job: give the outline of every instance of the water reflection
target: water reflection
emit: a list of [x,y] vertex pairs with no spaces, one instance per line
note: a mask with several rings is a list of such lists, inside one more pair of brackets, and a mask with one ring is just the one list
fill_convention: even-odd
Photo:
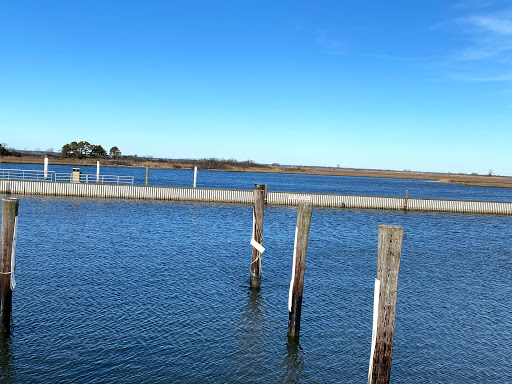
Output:
[[14,370],[12,365],[12,361],[11,340],[9,336],[0,333],[0,383],[12,383],[14,380]]
[[290,383],[297,384],[303,382],[305,378],[304,371],[304,352],[300,344],[298,339],[288,338],[287,347],[287,353],[284,358],[282,364],[282,368],[286,368],[281,380],[281,383]]
[[231,381],[236,382],[253,383],[262,382],[261,372],[253,367],[266,367],[265,360],[267,352],[265,340],[267,332],[265,318],[265,303],[259,289],[250,288],[247,294],[247,298],[242,306],[240,319],[235,334],[238,341],[235,351],[236,362],[231,373],[232,377]]
[[244,307],[241,315],[239,332],[241,333],[241,349],[252,354],[260,352],[264,349],[262,337],[264,336],[264,315],[261,308],[263,304],[263,298],[258,288],[250,288],[248,294],[247,301]]

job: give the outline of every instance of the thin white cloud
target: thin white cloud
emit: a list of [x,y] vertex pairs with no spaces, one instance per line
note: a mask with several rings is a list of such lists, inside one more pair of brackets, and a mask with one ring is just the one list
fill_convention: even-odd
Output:
[[457,27],[457,32],[463,36],[465,44],[452,56],[452,65],[455,69],[450,77],[460,80],[480,82],[486,82],[511,81],[510,70],[510,64],[512,60],[512,9],[501,9],[500,11],[474,12],[458,18],[451,25]]
[[469,46],[459,50],[455,56],[455,59],[462,61],[477,61],[494,60],[498,63],[509,62],[512,58],[510,54],[512,51],[512,40],[491,38],[481,38],[478,40],[473,40]]
[[469,25],[486,32],[498,35],[508,35],[512,34],[512,15],[510,12],[506,12],[498,15],[479,15],[467,17],[463,19]]

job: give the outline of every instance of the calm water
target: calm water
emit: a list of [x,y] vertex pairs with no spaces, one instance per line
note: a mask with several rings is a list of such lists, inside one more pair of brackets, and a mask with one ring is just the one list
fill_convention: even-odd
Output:
[[[366,382],[371,339],[373,284],[376,272],[377,230],[379,224],[404,225],[405,231],[400,274],[391,383],[512,383],[512,362],[509,357],[512,343],[512,217],[318,209],[313,213],[306,269],[300,343],[291,345],[286,337],[288,287],[290,282],[296,209],[266,206],[265,215],[262,289],[257,293],[248,288],[252,210],[250,206],[20,196],[19,229],[17,252],[17,286],[13,296],[13,332],[9,339],[0,341],[0,369],[3,382],[24,383],[114,383],[362,383]],[[477,188],[404,180],[199,172],[199,186],[250,188],[259,181],[279,186],[273,190],[325,191],[396,195],[407,189],[419,196],[464,196],[470,199],[511,200],[510,191],[493,188]],[[187,185],[192,179],[191,171],[161,171],[161,185]],[[103,173],[141,172],[144,178],[145,170],[113,168]]]

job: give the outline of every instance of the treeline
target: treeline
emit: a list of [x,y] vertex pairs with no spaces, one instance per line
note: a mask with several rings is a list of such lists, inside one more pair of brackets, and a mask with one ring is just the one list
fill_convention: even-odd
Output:
[[[109,159],[109,164],[120,165],[135,165],[150,162],[164,164],[176,169],[197,167],[201,170],[215,169],[216,170],[227,170],[235,168],[241,169],[258,168],[270,168],[270,166],[256,163],[251,160],[239,161],[235,159],[201,158],[203,159],[173,159],[155,158],[151,156],[123,155],[117,146],[112,146],[108,152],[100,145],[92,144],[86,141],[73,141],[62,146],[60,154],[53,152],[53,148],[45,153],[37,153],[37,156],[45,155],[48,156],[75,159]],[[0,156],[16,156],[18,157],[35,155],[32,153],[24,153],[25,151],[19,152],[11,148],[8,149],[6,144],[0,144]]]
[[252,160],[240,161],[234,159],[230,159],[226,160],[225,159],[209,158],[205,158],[203,159],[183,159],[169,160],[169,162],[174,162],[180,164],[186,163],[187,165],[196,166],[200,169],[216,169],[218,170],[234,168],[241,168],[245,169],[250,168],[268,168],[269,166],[261,164],[256,163]]
[[192,168],[196,166],[201,170],[213,169],[220,170],[225,170],[235,168],[240,168],[244,169],[253,168],[269,168],[269,165],[259,164],[251,160],[240,161],[233,159],[204,158],[200,159],[175,159],[155,158],[150,156],[124,155],[116,163],[121,166],[124,162],[139,163],[151,162],[169,165],[176,169],[185,168]]
[[21,157],[22,155],[21,153],[11,149],[8,149],[6,144],[2,143],[0,143],[0,156],[10,156]]
[[74,141],[64,145],[61,150],[61,157],[66,158],[76,158],[80,159],[89,158],[109,158],[117,159],[121,157],[121,152],[117,146],[111,147],[108,153],[101,145],[90,144],[90,143],[86,141],[82,141],[78,142]]

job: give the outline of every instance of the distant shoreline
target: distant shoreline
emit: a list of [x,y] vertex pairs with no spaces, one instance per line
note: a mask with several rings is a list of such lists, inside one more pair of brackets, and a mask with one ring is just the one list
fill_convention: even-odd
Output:
[[[472,186],[512,188],[512,177],[500,176],[475,175],[405,171],[360,169],[329,167],[299,166],[265,165],[253,163],[236,163],[220,160],[216,161],[213,167],[205,165],[206,160],[172,160],[166,161],[137,158],[129,159],[99,159],[103,166],[146,167],[164,169],[193,169],[195,165],[201,170],[211,170],[235,172],[257,172],[320,175],[387,178],[404,179],[416,179],[431,180],[443,183],[459,184]],[[50,157],[49,164],[79,166],[95,166],[97,159],[85,159]],[[0,156],[0,163],[43,164],[43,156]]]

